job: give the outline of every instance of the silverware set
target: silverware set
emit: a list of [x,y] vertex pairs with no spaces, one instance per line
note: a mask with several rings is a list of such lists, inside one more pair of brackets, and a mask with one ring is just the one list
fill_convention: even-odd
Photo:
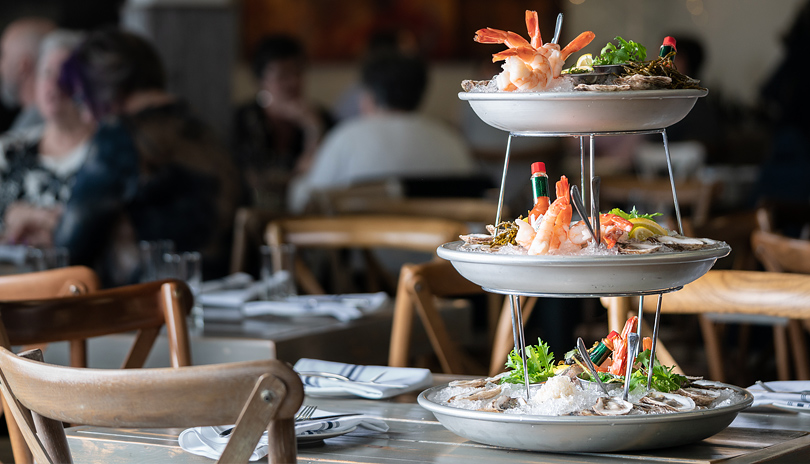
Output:
[[[318,408],[316,405],[304,405],[295,416],[294,419],[296,423],[311,421],[319,421],[352,416],[358,416],[363,414],[352,413],[338,414],[320,416],[315,418],[312,417]],[[226,437],[230,435],[235,427],[231,427],[219,433],[219,437]]]

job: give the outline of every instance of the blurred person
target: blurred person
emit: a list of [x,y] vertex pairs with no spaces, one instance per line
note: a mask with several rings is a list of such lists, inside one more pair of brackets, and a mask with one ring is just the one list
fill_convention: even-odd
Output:
[[361,106],[363,116],[342,123],[328,134],[316,155],[311,169],[291,183],[289,208],[294,212],[303,212],[313,191],[349,186],[359,182],[381,180],[388,178],[418,177],[471,176],[478,174],[477,166],[467,146],[459,134],[439,121],[419,114],[417,110],[427,84],[427,69],[423,61],[417,57],[394,51],[377,53],[367,59],[362,68],[362,80],[365,90]]
[[273,35],[265,38],[260,42],[253,59],[253,71],[260,87],[255,100],[238,108],[235,117],[233,137],[233,146],[238,164],[255,196],[254,201],[259,205],[283,211],[288,181],[292,176],[306,170],[323,136],[334,124],[334,119],[327,110],[307,100],[304,94],[304,75],[306,67],[306,59],[303,45],[295,38],[284,35]]
[[810,184],[807,180],[810,176],[810,137],[808,133],[810,118],[806,110],[810,102],[806,87],[807,70],[810,66],[803,60],[796,60],[802,53],[802,45],[810,36],[810,1],[799,10],[794,22],[783,38],[783,58],[762,87],[760,95],[762,108],[767,113],[771,138],[770,148],[762,162],[754,202],[768,206],[774,214],[787,211],[791,214],[777,214],[775,228],[782,233],[793,237],[806,238],[810,235],[810,218],[806,213],[810,207]]
[[[62,65],[84,36],[80,32],[57,30],[47,35],[43,41],[36,70],[34,91],[36,106],[45,122],[41,125],[9,132],[0,137],[0,229],[3,233],[3,241],[13,243],[24,243],[36,246],[49,246],[51,241],[51,233],[41,233],[54,227],[63,205],[67,202],[75,176],[87,157],[90,140],[95,126],[87,115],[83,116],[75,102],[59,88],[58,79]],[[31,227],[32,222],[42,226]]]
[[[363,59],[374,54],[389,51],[399,51],[405,53],[416,53],[418,46],[412,32],[404,29],[382,29],[373,33],[369,39]],[[361,103],[363,92],[363,85],[359,78],[345,90],[338,99],[334,107],[333,111],[338,121],[344,121],[361,115]]]
[[53,22],[45,18],[28,17],[17,20],[8,25],[0,38],[0,96],[5,106],[9,108],[21,108],[19,112],[9,129],[14,130],[42,124],[42,118],[37,109],[35,99],[35,90],[36,70],[40,46],[44,37],[57,27]]
[[93,266],[97,269],[105,286],[113,286],[135,282],[138,278],[138,241],[165,239],[173,240],[178,251],[201,251],[203,258],[203,271],[206,278],[221,276],[227,267],[231,225],[240,197],[239,174],[228,153],[209,127],[193,115],[186,104],[165,90],[166,79],[162,63],[154,47],[139,35],[115,29],[93,31],[64,64],[59,84],[76,99],[82,101],[99,125],[92,141],[92,151],[76,178],[71,195],[53,235],[53,244],[68,248],[72,263]]

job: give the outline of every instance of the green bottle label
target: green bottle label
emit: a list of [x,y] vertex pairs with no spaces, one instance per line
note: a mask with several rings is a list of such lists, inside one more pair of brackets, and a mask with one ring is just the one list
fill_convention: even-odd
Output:
[[534,197],[535,199],[541,197],[549,197],[548,188],[548,177],[541,175],[536,175],[532,177],[532,186]]

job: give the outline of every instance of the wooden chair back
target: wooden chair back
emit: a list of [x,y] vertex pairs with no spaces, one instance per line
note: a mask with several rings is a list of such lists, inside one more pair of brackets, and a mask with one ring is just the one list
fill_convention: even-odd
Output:
[[[409,216],[420,216],[441,217],[469,223],[494,224],[497,216],[498,208],[497,202],[484,198],[391,198],[365,196],[361,197],[338,197],[333,200],[332,209],[336,214],[391,214]],[[511,217],[506,211],[502,215],[503,219]]]
[[760,230],[756,230],[751,235],[751,245],[756,257],[767,271],[776,272],[785,272],[810,274],[810,240],[795,239],[776,233]]
[[267,209],[247,207],[241,207],[235,212],[230,268],[230,273],[245,272],[256,275],[260,267],[259,260],[259,248],[263,243],[263,235],[266,224],[280,215],[276,212]]
[[[810,320],[810,275],[754,271],[722,270],[710,270],[707,274],[687,285],[681,290],[663,295],[661,313],[703,315],[710,313],[776,317],[792,320]],[[707,324],[701,319],[701,327],[706,345],[711,380],[723,381],[725,377],[721,344],[713,324]],[[794,337],[792,350],[796,357],[794,361],[798,379],[810,379],[807,348]],[[780,377],[787,376],[784,370],[788,369],[787,343],[780,343],[779,338],[786,338],[791,326],[773,326],[780,332],[776,334],[777,361],[780,371]],[[628,301],[626,305],[617,305],[611,308],[610,329],[619,331],[628,313],[637,304],[626,299],[612,299]],[[648,296],[644,301],[645,314],[654,314],[657,298]]]
[[[342,216],[285,218],[274,221],[268,224],[265,237],[268,244],[293,244],[299,248],[356,249],[364,250],[369,269],[367,273],[369,277],[384,275],[385,271],[378,265],[368,251],[372,249],[392,249],[431,253],[435,253],[436,248],[443,243],[458,240],[460,235],[467,233],[468,229],[465,223],[448,219],[416,216],[374,215],[346,215]],[[299,258],[296,263],[295,277],[300,287],[308,294],[326,293],[313,273]]]
[[[193,296],[186,283],[176,280],[165,280],[98,291],[98,278],[91,269],[80,266],[0,277],[0,345],[8,349],[14,346],[32,347],[62,341],[70,341],[70,364],[74,367],[87,367],[86,339],[100,336],[135,331],[135,339],[122,368],[138,368],[143,366],[163,326],[166,326],[171,365],[175,367],[192,365],[186,318],[193,304]],[[18,464],[31,463],[31,457],[13,417],[6,415],[15,460]]]
[[[463,352],[457,342],[451,338],[438,308],[437,298],[446,298],[485,294],[482,288],[461,276],[449,261],[438,259],[423,264],[407,264],[402,267],[397,290],[389,353],[389,366],[408,367],[414,309],[420,319],[443,372],[450,374],[476,374],[488,369]],[[502,371],[507,357],[513,346],[511,326],[511,309],[508,301],[497,295],[487,293],[489,301],[488,325],[491,329],[490,334],[492,353],[488,368],[489,375],[494,375]],[[537,298],[524,299],[521,306],[524,321],[528,318],[534,307]]]
[[287,463],[296,461],[296,445],[294,417],[303,400],[303,386],[297,374],[285,363],[275,360],[256,361],[178,368],[115,370],[81,369],[51,365],[41,362],[41,353],[36,350],[18,355],[0,347],[0,368],[2,393],[22,428],[24,436],[38,462],[72,462],[62,422],[108,427],[151,428],[209,426],[235,423],[236,427],[219,461],[223,463],[247,462],[265,429],[269,435],[268,461],[272,463]]

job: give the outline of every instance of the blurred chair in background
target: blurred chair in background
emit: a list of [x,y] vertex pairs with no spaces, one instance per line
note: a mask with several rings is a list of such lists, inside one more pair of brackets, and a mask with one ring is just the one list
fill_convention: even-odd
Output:
[[259,249],[264,242],[264,232],[268,223],[280,215],[276,212],[269,209],[250,207],[239,207],[236,212],[234,220],[233,240],[231,254],[230,273],[244,272],[252,275],[257,276],[260,268]]
[[106,370],[69,368],[42,363],[41,351],[35,350],[16,355],[4,348],[0,348],[0,370],[2,374],[2,393],[22,427],[23,434],[38,462],[72,462],[62,422],[108,427],[156,428],[210,426],[236,423],[218,463],[247,463],[264,432],[268,434],[268,463],[295,463],[297,453],[293,418],[303,401],[303,386],[297,374],[286,364],[277,360],[255,361],[170,369]]
[[[495,375],[503,371],[507,356],[514,346],[511,327],[511,308],[508,301],[498,295],[484,292],[482,288],[463,277],[455,270],[449,261],[439,259],[420,264],[407,264],[403,266],[399,280],[389,353],[389,365],[400,367],[414,365],[409,356],[414,310],[424,326],[443,373],[464,374]],[[487,293],[489,309],[488,319],[489,339],[486,346],[491,354],[488,367],[461,349],[460,341],[451,338],[440,312],[442,301],[448,298],[461,298]],[[524,324],[532,311],[536,302],[535,298],[523,299],[521,306]]]
[[[752,321],[762,317],[772,318],[777,317],[786,320],[810,320],[810,275],[806,275],[756,271],[710,270],[707,274],[687,285],[681,290],[663,295],[661,314],[700,314],[713,313],[734,315],[738,321],[745,315]],[[794,345],[794,353],[798,355],[794,360],[795,376],[791,377],[787,347],[785,325],[773,327],[776,333],[775,345],[778,375],[781,380],[794,379],[810,379],[810,368],[807,364],[806,348]],[[724,350],[714,325],[701,323],[701,328],[704,336],[710,380],[726,381],[728,372],[725,368],[729,364],[729,355]],[[620,330],[630,311],[638,305],[631,299],[609,298],[603,300],[609,310],[609,330]],[[648,296],[644,301],[644,314],[654,314],[658,298]],[[664,357],[657,355],[660,361],[666,365]],[[739,363],[734,363],[735,369],[740,369]],[[664,345],[659,339],[659,349]]]
[[[360,250],[364,259],[364,267],[360,270],[365,283],[363,291],[377,291],[384,290],[393,295],[396,288],[396,277],[389,274],[372,254],[372,249],[388,249],[418,252],[428,260],[435,255],[435,249],[443,243],[458,240],[459,235],[467,233],[468,229],[464,223],[449,219],[419,216],[369,215],[333,216],[288,218],[272,221],[267,225],[265,238],[268,245],[293,244],[299,249],[295,270],[296,281],[304,293],[317,294],[328,293],[314,271],[302,259],[300,251],[307,249],[343,250],[348,249]],[[346,293],[356,287],[351,265],[337,257],[331,256],[331,271],[327,273],[327,278],[334,283],[332,293]]]

